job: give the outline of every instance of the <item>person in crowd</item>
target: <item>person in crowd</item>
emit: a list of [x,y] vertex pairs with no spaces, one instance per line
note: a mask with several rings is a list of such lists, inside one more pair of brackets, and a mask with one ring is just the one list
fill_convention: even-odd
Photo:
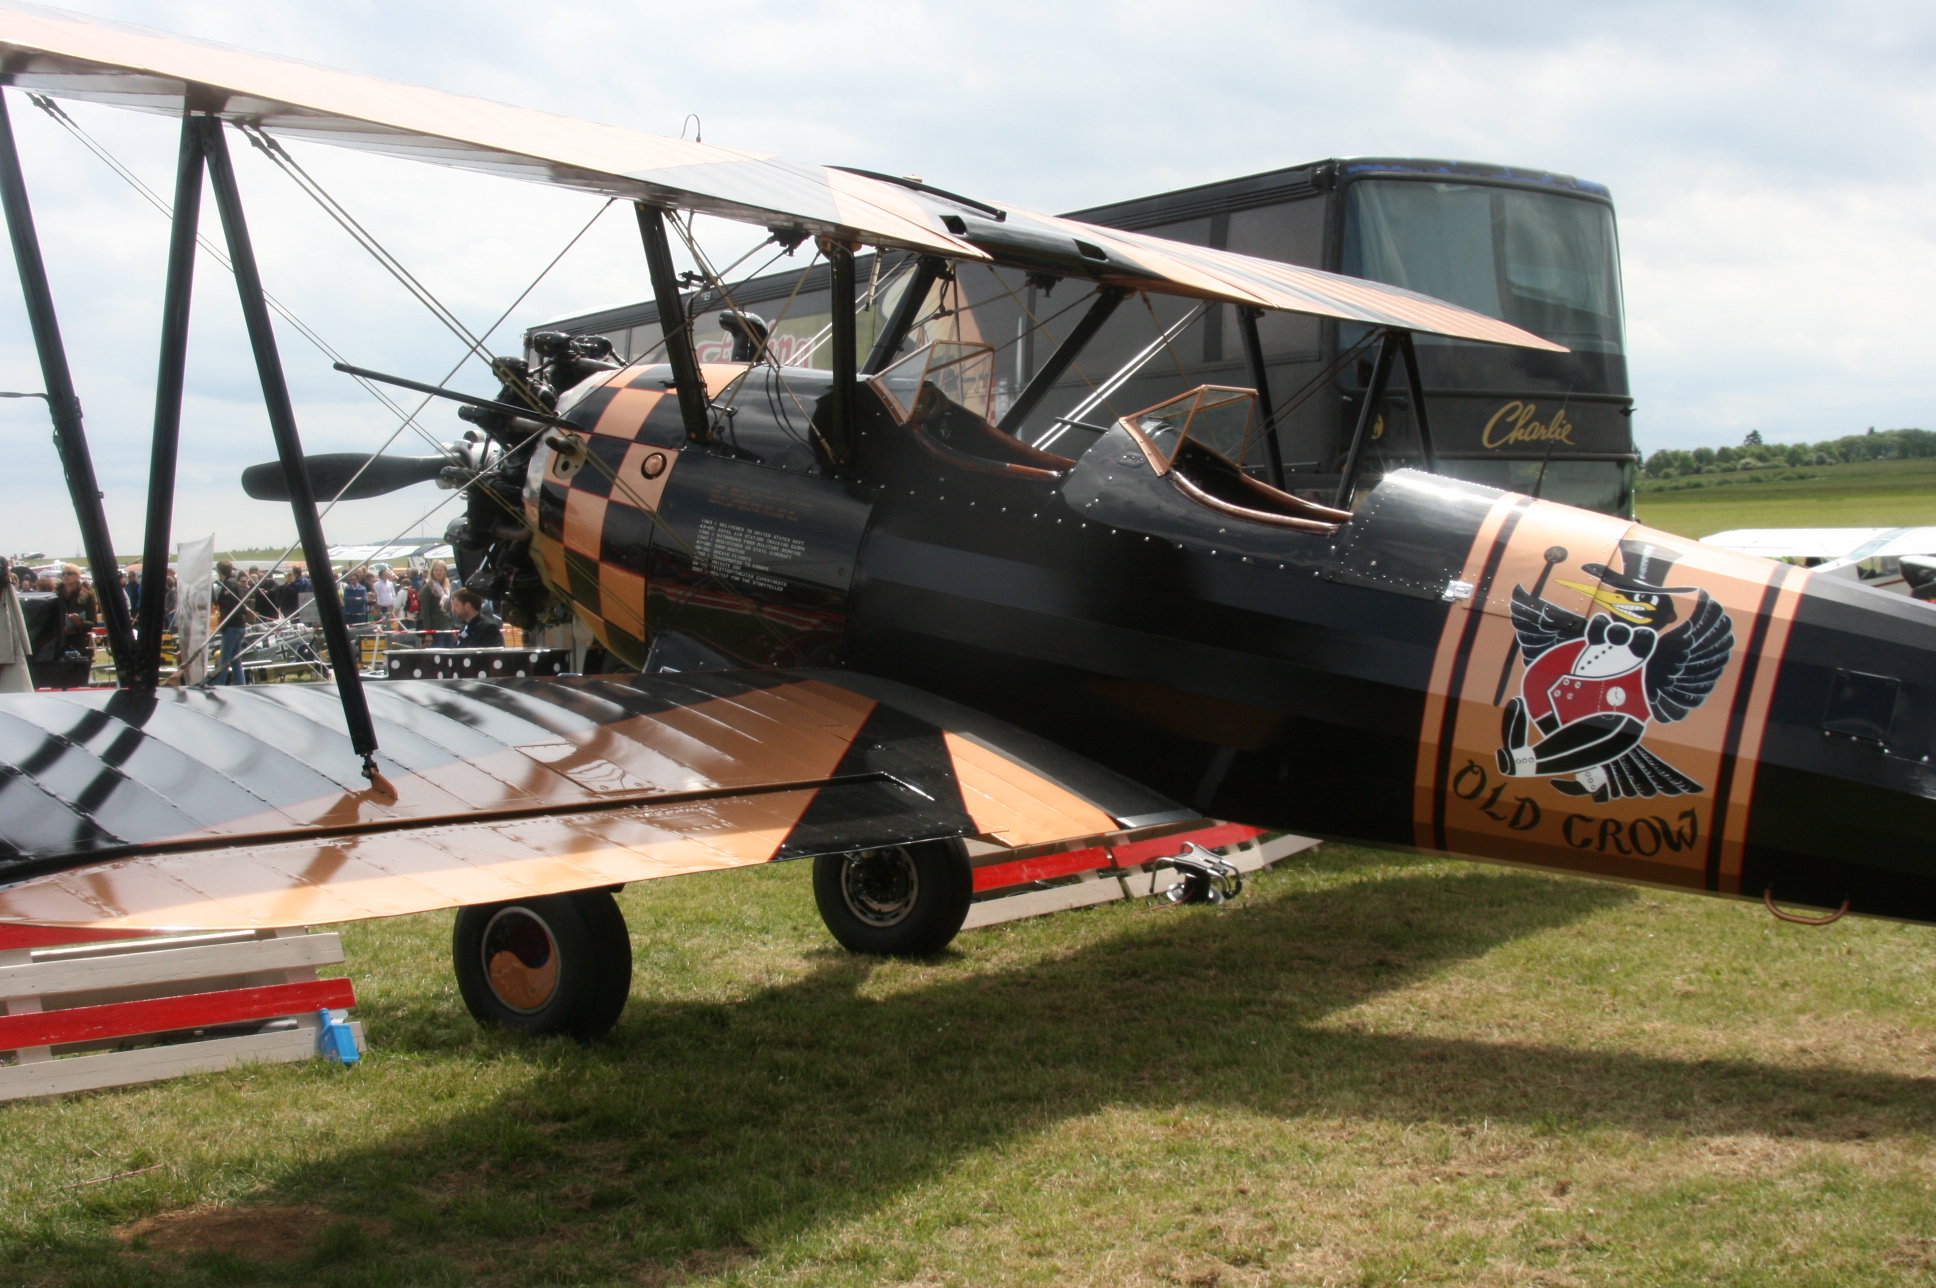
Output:
[[142,583],[140,564],[130,564],[124,570],[124,585],[131,615],[137,619],[140,611]]
[[453,631],[456,623],[451,610],[452,589],[445,561],[438,560],[432,563],[419,591],[418,629],[431,633],[427,643],[430,647],[451,646],[454,641]]
[[166,570],[164,611],[165,617],[165,629],[172,632],[176,629],[175,619],[178,595],[177,571],[171,566]]
[[301,607],[302,597],[312,593],[312,586],[303,563],[292,564],[281,591],[281,608],[283,616],[290,618],[296,617]]
[[[128,588],[128,569],[117,567],[113,576],[111,592],[120,596],[126,618],[132,622],[133,618],[133,601]],[[97,587],[97,598],[99,591]]]
[[18,589],[23,592],[35,592],[38,587],[38,580],[30,567],[24,566],[17,570]]
[[458,588],[450,597],[451,612],[460,625],[456,637],[456,646],[462,648],[494,648],[503,647],[502,623],[499,619],[485,611],[485,601],[477,593],[466,588]]
[[398,596],[392,568],[386,564],[378,570],[376,579],[369,589],[374,619],[381,624],[390,627],[395,627],[398,610]]
[[214,604],[221,624],[221,674],[212,682],[236,685],[243,683],[244,679],[241,657],[246,629],[255,616],[249,607],[250,589],[232,561],[224,560],[217,562],[217,582],[214,588]]
[[88,683],[94,651],[92,631],[98,617],[97,604],[93,591],[83,583],[81,570],[76,564],[62,564],[59,585],[50,587],[57,596],[56,611],[43,638],[36,640],[32,666],[36,688],[81,688]]
[[342,579],[340,590],[342,608],[345,622],[351,625],[361,624],[369,620],[369,593],[361,575],[352,571]]
[[0,693],[32,693],[35,687],[32,671],[33,648],[18,595],[17,583],[6,559],[0,559],[0,615]]
[[272,620],[281,617],[281,588],[276,584],[273,571],[255,579],[251,591],[249,607],[258,620]]

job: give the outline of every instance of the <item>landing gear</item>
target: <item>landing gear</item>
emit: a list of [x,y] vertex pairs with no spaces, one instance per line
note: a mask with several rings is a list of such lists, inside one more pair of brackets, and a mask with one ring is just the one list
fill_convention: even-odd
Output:
[[959,841],[948,840],[878,848],[815,858],[813,874],[815,897],[822,919],[833,936],[849,951],[888,956],[927,956],[943,950],[959,931],[968,912],[974,886],[966,849]]
[[453,932],[453,954],[458,986],[468,1009],[479,1022],[539,1036],[565,1034],[590,1043],[613,1028],[628,996],[632,970],[631,947],[623,917],[610,891],[592,890],[460,909]]

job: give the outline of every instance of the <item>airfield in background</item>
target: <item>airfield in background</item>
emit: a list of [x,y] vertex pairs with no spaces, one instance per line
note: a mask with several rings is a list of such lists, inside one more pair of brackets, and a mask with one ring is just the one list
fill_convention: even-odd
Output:
[[1734,528],[1832,527],[1897,527],[1936,525],[1936,459],[1921,459],[1853,462],[1740,475],[1705,475],[1686,479],[1640,480],[1635,499],[1636,516],[1647,525],[1698,539]]

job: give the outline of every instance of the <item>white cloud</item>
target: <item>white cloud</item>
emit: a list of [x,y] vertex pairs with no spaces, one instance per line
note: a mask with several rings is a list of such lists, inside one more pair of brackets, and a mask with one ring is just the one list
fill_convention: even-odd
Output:
[[[696,111],[709,141],[900,173],[1033,209],[1065,209],[1339,154],[1451,156],[1557,169],[1608,183],[1620,208],[1638,430],[1644,447],[1736,441],[1749,426],[1782,440],[1822,438],[1874,425],[1936,424],[1926,347],[1936,282],[1934,14],[1907,4],[1427,3],[1415,0],[1078,4],[1005,0],[973,6],[842,2],[527,6],[498,0],[404,5],[93,0],[93,13],[378,75],[671,134]],[[13,109],[120,548],[137,545],[166,225],[17,96]],[[592,198],[309,147],[301,159],[458,312],[474,323],[493,317],[598,206]],[[435,378],[459,348],[265,162],[236,151],[269,286],[341,349],[370,365]],[[250,544],[287,534],[284,514],[241,498],[232,471],[270,454],[231,290],[205,260],[199,293],[179,530]],[[0,403],[10,469],[0,481],[0,549],[76,544],[39,406]],[[505,336],[546,317],[646,295],[635,229],[616,211],[507,322]],[[284,345],[307,439],[317,450],[370,446],[387,430],[381,413],[293,336]],[[78,107],[73,113],[159,190],[170,182],[173,130],[167,121]],[[345,506],[329,525],[345,539],[387,536],[428,505],[415,493]],[[18,308],[0,302],[0,387],[39,388]]]

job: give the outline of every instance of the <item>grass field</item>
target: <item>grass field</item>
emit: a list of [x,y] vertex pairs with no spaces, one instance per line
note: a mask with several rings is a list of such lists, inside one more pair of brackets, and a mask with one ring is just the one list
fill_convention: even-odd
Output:
[[[1768,481],[1753,475],[1699,476],[1704,486],[1652,491],[1644,485],[1637,497],[1637,514],[1649,525],[1696,539],[1736,527],[1880,527],[1936,525],[1936,459],[1855,463],[1781,471],[1807,477]],[[1673,480],[1671,486],[1693,480]]]
[[430,915],[347,928],[349,957],[374,1051],[361,1067],[272,1066],[0,1110],[0,1283],[100,1285],[301,1284],[1188,1285],[1583,1284],[1884,1285],[1936,1280],[1934,931],[1864,920],[1814,930],[1777,923],[1756,906],[1329,846],[1288,861],[1226,909],[1109,906],[964,935],[942,960],[915,964],[857,960],[833,948],[816,921],[803,865],[660,882],[625,892],[639,962],[632,1004],[613,1039],[589,1049],[480,1033],[463,1014],[444,965],[448,918]]

